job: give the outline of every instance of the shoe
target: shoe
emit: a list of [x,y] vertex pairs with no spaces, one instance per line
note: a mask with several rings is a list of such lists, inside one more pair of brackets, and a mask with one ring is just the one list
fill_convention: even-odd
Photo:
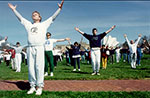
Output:
[[73,69],[73,71],[76,71],[76,69]]
[[81,71],[79,68],[78,71]]
[[34,87],[30,88],[30,90],[26,93],[28,94],[32,94],[36,91],[35,87]]
[[48,76],[48,72],[47,71],[44,75],[44,76]]
[[50,76],[54,76],[53,71],[52,73],[51,71]]
[[41,87],[37,89],[36,94],[37,95],[41,95],[42,93],[42,88]]
[[100,75],[100,73],[97,73],[97,75]]
[[95,72],[90,75],[96,75],[96,72]]

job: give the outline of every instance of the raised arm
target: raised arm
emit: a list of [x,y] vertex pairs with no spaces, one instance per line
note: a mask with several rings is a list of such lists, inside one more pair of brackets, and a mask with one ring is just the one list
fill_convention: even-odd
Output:
[[128,45],[130,45],[130,43],[128,39],[126,34],[124,34],[124,37],[127,42]]
[[10,3],[8,3],[9,8],[12,9],[12,10],[15,14],[19,20],[20,22],[23,18],[20,13],[16,10],[17,5],[15,5],[15,6]]
[[137,46],[140,40],[142,35],[140,33],[137,40],[135,43]]
[[62,0],[61,4],[58,3],[58,7],[59,7],[57,11],[52,15],[52,19],[54,22],[55,19],[59,14],[62,8],[64,1],[65,0]]
[[9,37],[5,37],[4,39],[0,41],[0,47],[1,45],[1,44],[6,42],[8,38]]
[[70,39],[71,38],[67,38],[63,39],[58,39],[57,42],[69,41]]
[[107,34],[113,30],[116,26],[115,24],[114,26],[112,26],[109,30],[105,32]]
[[81,31],[80,32],[79,28],[75,27],[75,30],[79,32],[79,33],[83,35],[85,33]]

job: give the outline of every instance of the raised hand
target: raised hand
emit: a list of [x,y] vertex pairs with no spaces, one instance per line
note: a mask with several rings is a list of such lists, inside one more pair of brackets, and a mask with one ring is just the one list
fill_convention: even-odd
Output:
[[61,10],[64,2],[64,1],[65,0],[62,0],[61,4],[58,3],[58,6]]
[[5,39],[5,41],[9,38],[6,36]]
[[16,4],[15,6],[10,3],[8,3],[9,8],[12,8],[10,9],[15,10],[17,6]]
[[113,28],[111,29],[113,29],[117,26],[115,25],[111,27]]
[[65,38],[65,40],[69,41],[71,39],[69,38]]
[[126,33],[125,35],[124,33],[124,37],[127,37]]
[[74,29],[77,31],[79,31],[79,28],[75,27]]

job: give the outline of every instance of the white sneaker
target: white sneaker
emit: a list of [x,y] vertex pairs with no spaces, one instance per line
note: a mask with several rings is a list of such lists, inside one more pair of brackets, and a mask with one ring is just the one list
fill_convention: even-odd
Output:
[[36,91],[35,87],[34,87],[30,88],[30,90],[26,93],[28,94],[32,94]]
[[54,76],[53,71],[52,73],[51,71],[50,76]]
[[95,72],[90,75],[96,75],[96,72]]
[[100,73],[97,73],[97,75],[100,75]]
[[41,95],[42,93],[42,88],[41,87],[37,89],[36,94],[37,95]]
[[76,69],[73,69],[73,71],[76,71]]
[[48,76],[48,72],[47,71],[44,75],[44,76]]
[[79,68],[78,71],[81,71]]

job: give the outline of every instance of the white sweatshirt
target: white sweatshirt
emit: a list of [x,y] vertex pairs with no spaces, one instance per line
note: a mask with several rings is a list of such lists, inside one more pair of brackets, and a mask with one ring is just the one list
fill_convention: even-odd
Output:
[[137,41],[135,43],[131,44],[126,36],[125,38],[129,47],[130,54],[131,53],[136,53],[137,49],[138,42],[140,41],[141,37],[138,37]]
[[60,12],[61,10],[60,8],[53,14],[54,15],[48,18],[48,19],[43,22],[37,23],[33,23],[33,24],[29,21],[22,17],[17,11],[18,10],[14,10],[14,12],[17,17],[21,22],[24,26],[28,33],[28,45],[31,46],[35,46],[44,45],[45,41],[45,39],[48,27],[52,24],[50,23],[53,23],[53,19],[54,21],[56,17]]
[[0,41],[0,45],[1,47],[2,43],[5,43],[5,39],[4,39]]
[[49,38],[51,39],[46,39],[45,43],[44,47],[45,45],[45,51],[52,51],[53,49],[53,45],[56,41],[57,43],[57,39],[53,39]]

